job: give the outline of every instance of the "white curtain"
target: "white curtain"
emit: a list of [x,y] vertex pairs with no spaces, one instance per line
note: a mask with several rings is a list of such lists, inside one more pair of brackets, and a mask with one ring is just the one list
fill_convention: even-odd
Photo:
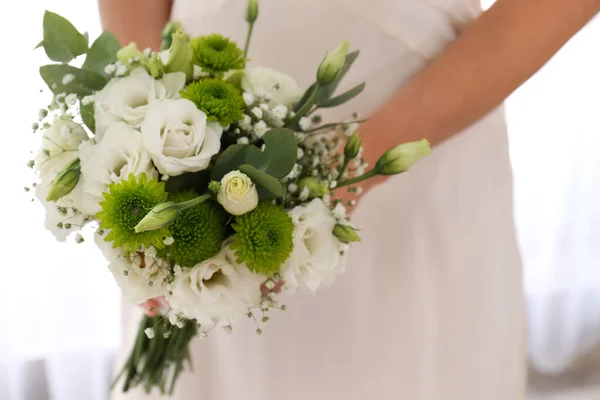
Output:
[[508,121],[515,180],[516,220],[524,263],[525,287],[528,299],[530,356],[533,366],[542,372],[558,373],[568,368],[575,358],[595,348],[600,342],[600,70],[600,18],[597,17],[567,44],[553,60],[508,100]]
[[[41,24],[44,8],[64,15],[95,38],[100,31],[95,1],[59,0],[29,1],[7,2],[0,18],[3,52],[0,74],[2,105],[0,113],[0,165],[1,177],[0,239],[2,254],[0,285],[0,400],[98,400],[107,398],[114,353],[120,338],[119,292],[105,266],[104,260],[91,241],[78,245],[73,243],[57,244],[51,235],[43,229],[43,210],[23,188],[31,185],[32,177],[24,163],[39,144],[29,127],[37,119],[37,109],[46,104],[48,96],[37,92],[46,85],[38,78],[37,68],[46,61],[43,50],[32,51],[42,36]],[[529,307],[531,360],[538,369],[552,373],[566,368],[575,356],[592,348],[600,339],[600,154],[600,77],[600,54],[597,50],[600,42],[600,21],[596,20],[570,42],[553,61],[508,100],[508,114],[516,190],[516,217],[525,266],[525,284]]]
[[104,400],[108,398],[108,388],[115,350],[120,337],[119,292],[105,265],[104,259],[93,243],[93,238],[88,232],[88,242],[78,245],[74,241],[58,244],[49,232],[43,229],[43,209],[37,201],[32,202],[33,192],[23,190],[33,182],[32,171],[26,167],[26,161],[32,158],[30,151],[38,149],[40,136],[32,134],[31,124],[37,120],[38,110],[49,102],[48,91],[39,77],[38,67],[49,62],[42,49],[32,50],[42,37],[42,19],[45,8],[64,15],[82,30],[88,30],[92,40],[101,32],[95,1],[58,0],[30,1],[5,2],[0,17],[2,51],[0,76],[2,104],[0,114],[0,168],[1,173],[0,248],[3,256],[0,267],[0,400]]

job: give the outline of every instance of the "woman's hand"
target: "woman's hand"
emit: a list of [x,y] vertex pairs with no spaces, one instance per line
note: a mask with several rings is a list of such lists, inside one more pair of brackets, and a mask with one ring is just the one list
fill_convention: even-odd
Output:
[[161,306],[165,306],[170,307],[164,296],[156,298],[150,299],[138,305],[144,310],[144,313],[149,317],[153,317],[158,315]]

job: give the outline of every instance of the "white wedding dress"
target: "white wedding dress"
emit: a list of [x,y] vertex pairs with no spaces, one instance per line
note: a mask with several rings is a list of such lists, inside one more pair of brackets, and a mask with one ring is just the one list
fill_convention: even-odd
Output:
[[[524,306],[520,262],[513,225],[511,169],[503,110],[498,109],[476,124],[440,146],[409,173],[397,176],[367,194],[353,216],[364,240],[351,252],[348,268],[335,285],[314,295],[299,295],[284,300],[289,310],[273,314],[262,335],[255,335],[253,322],[245,319],[235,326],[232,336],[214,330],[207,339],[192,342],[194,371],[180,377],[174,400],[352,400],[391,399],[408,400],[518,400],[524,397],[526,355]],[[405,81],[444,49],[480,11],[479,0],[261,0],[259,17],[250,48],[251,65],[264,65],[292,74],[304,88],[314,81],[316,69],[326,52],[346,39],[362,53],[346,79],[343,89],[367,80],[365,93],[326,117],[339,120],[356,111],[365,116],[400,89]],[[175,0],[173,14],[192,34],[223,33],[243,44],[247,28],[243,18],[246,0]],[[122,357],[130,350],[140,313],[136,308],[126,307],[127,334]],[[115,390],[113,399],[159,399],[158,395],[147,396],[140,390],[123,395]]]

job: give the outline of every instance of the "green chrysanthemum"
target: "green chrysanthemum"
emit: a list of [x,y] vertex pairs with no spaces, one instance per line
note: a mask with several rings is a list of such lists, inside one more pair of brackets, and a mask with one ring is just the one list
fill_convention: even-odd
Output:
[[245,59],[242,51],[235,42],[219,34],[212,34],[207,36],[201,36],[192,40],[191,44],[194,55],[195,63],[201,67],[205,71],[214,75],[220,75],[232,69],[241,69],[245,68]]
[[245,262],[249,269],[255,272],[270,275],[280,270],[281,264],[285,262],[290,255],[293,247],[293,234],[294,226],[290,217],[281,207],[268,202],[263,202],[252,212],[238,216],[232,227],[237,232],[233,237],[231,248],[235,250],[235,254],[238,263]]
[[194,102],[199,109],[206,113],[209,121],[216,121],[225,126],[235,121],[243,118],[243,112],[245,105],[243,98],[240,92],[234,85],[218,79],[205,79],[200,81],[191,83],[184,88],[181,92],[182,97]]
[[135,252],[141,245],[148,247],[152,245],[159,249],[164,246],[162,239],[170,235],[168,228],[151,231],[136,233],[134,228],[155,205],[166,200],[168,195],[165,191],[165,186],[163,182],[159,182],[155,179],[148,180],[146,174],[142,174],[137,180],[132,173],[128,179],[110,185],[108,192],[103,193],[104,201],[100,203],[102,210],[95,216],[101,221],[100,228],[105,229],[110,229],[110,233],[103,239],[108,242],[113,242],[113,247],[123,247],[130,252]]
[[[173,223],[168,227],[174,240],[173,244],[162,251],[164,257],[170,259],[177,264],[183,267],[191,267],[211,257],[219,252],[226,237],[226,227],[227,215],[219,205],[209,200],[187,209],[181,211]],[[179,203],[198,197],[194,192],[185,192],[171,195],[169,200]]]

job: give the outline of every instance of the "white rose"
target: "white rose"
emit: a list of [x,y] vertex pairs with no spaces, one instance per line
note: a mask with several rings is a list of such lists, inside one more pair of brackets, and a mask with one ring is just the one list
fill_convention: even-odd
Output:
[[97,139],[101,140],[109,126],[114,122],[123,121],[135,128],[139,128],[147,113],[149,104],[158,99],[171,99],[180,98],[179,91],[184,87],[186,78],[184,73],[180,72],[166,74],[159,80],[155,80],[145,69],[140,67],[132,71],[130,75],[126,77],[113,79],[101,90],[94,95],[96,134]]
[[177,277],[171,288],[173,295],[167,295],[167,299],[175,314],[181,313],[190,318],[196,318],[200,324],[208,326],[216,324],[228,324],[248,312],[248,309],[259,306],[261,298],[260,286],[267,280],[264,276],[252,273],[245,265],[238,265],[231,250],[225,247],[219,254],[189,269],[184,269],[183,273]]
[[120,289],[125,299],[133,304],[139,304],[149,299],[166,295],[168,291],[168,286],[162,283],[165,276],[163,271],[169,267],[162,259],[150,257],[147,253],[137,252],[130,254],[122,248],[113,248],[111,243],[104,241],[104,237],[110,231],[105,231],[105,235],[94,234],[96,243],[103,253],[105,258],[109,261],[108,267]]
[[220,141],[223,129],[217,122],[207,122],[207,115],[197,108],[193,102],[185,99],[154,101],[148,108],[148,114],[141,127],[144,147],[150,153],[157,168],[162,174],[174,176],[189,172],[194,172],[202,170],[208,167],[212,156],[218,153],[221,145]]
[[90,195],[93,200],[84,204],[84,210],[92,215],[102,210],[99,204],[102,200],[102,193],[107,191],[109,185],[128,178],[131,173],[138,178],[144,172],[149,179],[159,176],[153,166],[150,154],[142,147],[142,134],[121,121],[108,128],[102,141],[98,144],[82,147],[80,156],[81,164],[81,175],[80,180],[86,193]]
[[218,202],[231,214],[236,216],[244,214],[255,209],[258,204],[259,199],[257,190],[255,185],[249,177],[240,171],[235,170],[228,173],[222,178],[220,188],[217,197]]
[[293,249],[292,253],[281,269],[282,278],[285,282],[284,287],[288,290],[302,289],[314,292],[318,289],[331,285],[337,276],[345,270],[345,257],[340,255],[340,251],[344,250],[348,247],[340,242],[332,233],[336,220],[327,206],[319,199],[314,199],[309,203],[293,208],[289,213],[295,225],[293,236]]
[[[62,118],[56,120],[49,128],[44,131],[41,148],[35,163],[36,171],[39,175],[40,180],[35,188],[35,193],[45,209],[45,227],[60,241],[64,241],[71,232],[78,230],[84,223],[85,215],[80,212],[89,197],[84,191],[80,181],[72,191],[54,202],[46,201],[50,186],[55,177],[80,155],[79,150],[80,145],[89,142],[87,135],[80,125],[67,118]],[[71,224],[71,229],[65,229],[65,224]],[[58,228],[61,223],[63,228]]]
[[290,107],[299,101],[303,94],[303,91],[292,77],[279,71],[263,67],[247,68],[241,82],[243,91],[255,95],[266,93],[271,95],[270,106],[283,105]]

